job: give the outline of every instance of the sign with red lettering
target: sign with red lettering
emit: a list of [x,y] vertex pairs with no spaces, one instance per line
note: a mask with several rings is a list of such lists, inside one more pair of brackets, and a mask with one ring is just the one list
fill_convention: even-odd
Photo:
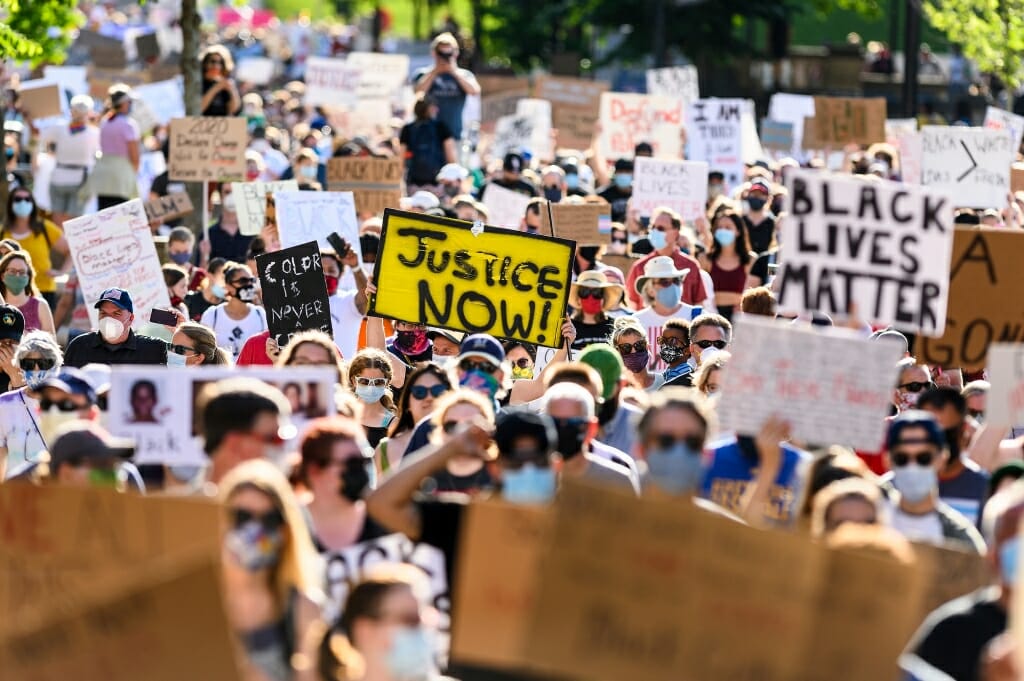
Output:
[[308,57],[305,74],[306,88],[304,103],[311,106],[320,105],[335,107],[354,107],[357,103],[363,69],[348,63],[344,60],[319,57]]
[[647,142],[653,146],[655,158],[680,159],[682,148],[682,131],[684,124],[684,100],[671,97],[615,92],[606,92],[601,95],[599,119],[601,127],[598,147],[606,159],[633,158],[636,143]]
[[896,364],[902,355],[898,344],[873,342],[845,329],[817,330],[790,324],[745,317],[736,324],[730,359],[722,369],[721,394],[718,411],[723,429],[754,436],[773,414],[791,422],[793,437],[808,443],[824,445],[837,443],[864,450],[876,450],[881,439],[896,377]]
[[245,151],[248,141],[246,119],[239,117],[187,117],[170,120],[168,176],[171,181],[224,181],[241,180],[245,175]]

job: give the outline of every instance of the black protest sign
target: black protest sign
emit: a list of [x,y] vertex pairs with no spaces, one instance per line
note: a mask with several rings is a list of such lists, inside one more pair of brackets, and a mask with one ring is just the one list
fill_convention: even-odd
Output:
[[294,333],[306,330],[320,330],[333,337],[328,294],[322,266],[320,250],[316,241],[306,243],[256,257],[256,262],[262,289],[262,295],[271,336],[283,347]]

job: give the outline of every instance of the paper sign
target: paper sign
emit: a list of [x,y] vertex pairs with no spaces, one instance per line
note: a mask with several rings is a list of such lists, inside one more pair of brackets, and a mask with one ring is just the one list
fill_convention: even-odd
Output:
[[386,207],[398,208],[402,194],[403,164],[398,158],[346,157],[330,158],[327,165],[327,174],[328,186],[331,191],[344,191],[353,193],[357,214],[362,215],[369,214],[376,215],[381,214]]
[[777,151],[787,153],[791,150],[794,144],[794,124],[791,122],[775,121],[767,119],[762,119],[761,134],[761,141],[765,148],[773,151]]
[[950,126],[924,126],[920,132],[922,149],[922,183],[955,196],[955,207],[985,208],[989,207],[1004,208],[1010,187],[1010,167],[1015,157],[1013,142],[1005,132],[998,130]]
[[24,81],[19,88],[20,98],[20,106],[32,120],[47,118],[62,115],[64,109],[63,102],[63,97],[60,84],[41,81]]
[[266,197],[278,191],[298,191],[298,183],[295,179],[270,182],[232,182],[232,191],[235,201],[240,232],[245,235],[250,236],[258,235],[265,226],[266,216]]
[[307,57],[305,74],[306,88],[304,103],[309,106],[354,107],[358,102],[358,91],[362,70],[349,64],[344,60],[319,57]]
[[43,71],[45,81],[57,83],[68,93],[72,96],[88,94],[90,90],[87,78],[88,67],[84,66],[60,66],[46,65]]
[[1017,343],[1024,342],[1024,300],[1019,296],[1024,287],[1024,269],[1020,265],[1024,252],[1024,233],[1002,229],[969,227],[955,229],[950,275],[950,290],[945,332],[940,339],[918,338],[915,352],[923,363],[941,367],[961,367],[966,370],[979,370],[985,368],[988,348],[995,342]]
[[144,204],[144,209],[149,221],[162,220],[167,221],[191,213],[194,209],[187,192],[176,192],[149,201]]
[[647,94],[671,97],[682,100],[687,104],[700,99],[698,71],[694,65],[650,69],[646,71]]
[[983,126],[989,129],[1002,130],[1007,131],[1012,141],[1014,153],[1019,150],[1024,134],[1024,117],[1005,110],[989,105],[987,107]]
[[706,99],[693,102],[688,107],[688,159],[706,162],[710,170],[724,173],[727,186],[733,188],[739,186],[743,181],[745,171],[743,149],[743,114],[751,104],[747,100],[737,99]]
[[535,91],[536,97],[551,102],[552,108],[552,125],[558,132],[558,147],[584,150],[590,147],[594,133],[595,126],[598,121],[601,95],[609,89],[609,82],[543,75],[537,78]]
[[352,109],[344,108],[328,110],[328,119],[335,130],[344,131],[346,137],[351,138],[358,135],[362,135],[372,138],[381,135],[386,131],[390,135],[390,124],[392,117],[392,105],[389,100],[379,99],[362,100]]
[[1024,421],[1024,370],[1024,345],[1007,343],[994,343],[989,347],[987,368],[991,387],[988,395],[986,411],[986,422],[997,426],[1014,425]]
[[104,291],[114,286],[131,292],[134,308],[133,328],[137,329],[147,322],[153,307],[166,308],[171,306],[145,209],[140,199],[134,199],[113,207],[66,221],[64,231],[93,328],[97,328],[99,314],[93,307]]
[[[538,347],[534,363],[534,376],[538,376],[549,363],[553,360],[554,356],[561,348],[542,347]],[[569,361],[577,361],[582,350],[570,350]]]
[[517,102],[516,116],[524,117],[530,121],[531,134],[525,145],[525,149],[529,150],[536,159],[553,159],[554,155],[552,144],[552,104],[546,100],[533,98],[535,99],[523,99]]
[[267,85],[273,78],[275,70],[275,61],[266,57],[248,57],[241,60],[237,63],[234,75],[237,81],[254,85]]
[[[350,244],[359,243],[359,223],[356,216],[353,196],[351,192],[320,192],[279,190],[274,193],[277,223],[282,247],[286,248],[313,240],[317,241],[321,249],[331,249],[325,238],[330,234],[336,232]],[[362,265],[362,261],[359,249],[355,249]]]
[[499,227],[518,230],[524,217],[526,208],[530,200],[529,196],[498,186],[489,182],[485,187],[482,197],[482,202],[487,208],[490,223]]
[[634,161],[633,191],[631,205],[641,216],[650,217],[656,208],[666,206],[678,212],[684,220],[691,221],[704,214],[708,195],[707,191],[709,164],[701,161],[670,161],[639,157]]
[[[581,203],[557,203],[549,205],[554,218],[554,236],[575,242],[579,245],[598,245],[608,243],[610,239],[610,233],[602,234],[599,230],[599,224],[602,213],[608,214],[609,206],[593,203],[589,204]],[[541,233],[546,235],[553,234],[546,205],[540,212],[542,224]]]
[[793,127],[794,146],[790,151],[794,153],[807,146],[804,140],[806,118],[814,116],[815,110],[814,97],[807,95],[798,95],[786,93],[777,93],[771,96],[769,107],[769,118],[775,121],[792,123]]
[[192,466],[201,466],[209,462],[200,446],[190,436],[191,405],[179,396],[189,394],[191,377],[184,371],[155,371],[151,368],[118,367],[111,373],[111,390],[108,398],[109,406],[108,428],[112,434],[135,440],[136,446],[135,463]]
[[908,184],[921,184],[922,172],[922,137],[920,132],[901,132],[897,137],[894,145],[899,153],[900,165],[900,174],[902,181]]
[[497,121],[502,117],[514,115],[519,101],[529,96],[529,86],[525,85],[520,89],[481,97],[481,125],[489,131],[493,131]]
[[376,52],[351,52],[347,58],[348,65],[359,70],[360,76],[356,95],[360,101],[364,99],[393,99],[399,95],[410,74],[409,56],[405,54],[388,54]]
[[187,117],[170,120],[169,169],[169,180],[174,181],[237,181],[245,176],[246,167],[244,154],[248,143],[248,135],[245,117]]
[[884,98],[860,98],[814,97],[814,136],[818,146],[840,148],[848,143],[869,144],[885,141],[886,102]]
[[724,368],[720,379],[722,396],[717,410],[724,430],[733,430],[742,435],[756,435],[773,413],[790,421],[794,439],[817,445],[841,444],[865,451],[876,449],[884,434],[884,419],[889,414],[893,387],[897,378],[896,364],[901,358],[900,347],[889,343],[874,343],[847,330],[830,329],[825,332],[791,325],[745,318],[737,322],[731,349],[733,356]]
[[886,141],[893,145],[896,139],[903,134],[918,132],[918,122],[916,118],[907,118],[903,119],[886,119],[885,124]]
[[474,333],[489,333],[499,338],[514,339],[556,348],[561,341],[560,329],[566,305],[575,244],[561,239],[488,227],[476,234],[467,222],[438,218],[388,209],[385,213],[380,247],[374,273],[378,291],[371,302],[370,313],[388,318]]
[[780,311],[801,313],[816,311],[844,317],[855,303],[861,318],[871,323],[891,324],[899,328],[932,336],[940,335],[945,326],[953,232],[953,201],[945,192],[884,181],[869,182],[849,176],[793,169],[787,175],[789,217],[783,222],[780,241],[786,244],[786,253],[776,286]]
[[322,265],[320,250],[315,241],[256,256],[256,263],[261,285],[261,292],[270,332],[280,347],[286,346],[294,333],[306,330],[320,330],[333,338],[333,332],[327,288]]
[[[144,84],[133,88],[133,96],[143,101],[153,113],[156,120],[160,125],[165,125],[175,118],[185,118],[185,110],[183,88],[183,79],[179,77],[175,79],[153,83]],[[133,107],[133,117],[135,112]]]
[[601,134],[599,138],[600,152],[608,159],[633,158],[636,144],[646,141],[652,145],[655,158],[680,159],[682,149],[681,128],[684,124],[684,103],[680,100],[667,97],[614,92],[606,92],[601,95],[600,114]]

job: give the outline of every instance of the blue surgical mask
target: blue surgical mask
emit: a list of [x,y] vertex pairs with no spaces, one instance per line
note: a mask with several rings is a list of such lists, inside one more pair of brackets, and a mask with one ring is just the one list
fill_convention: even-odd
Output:
[[356,385],[355,389],[355,393],[358,398],[364,402],[370,404],[378,402],[384,395],[386,391],[386,387],[382,386],[372,386]]
[[551,202],[558,203],[562,198],[562,190],[556,187],[545,187],[543,191],[545,199]]
[[654,250],[662,250],[667,244],[667,239],[664,231],[660,231],[652,228],[648,235],[648,239],[651,245]]
[[556,478],[554,470],[549,467],[539,467],[531,463],[527,463],[517,470],[504,469],[502,483],[502,497],[511,503],[528,504],[537,504],[549,502],[554,496],[556,489]]
[[420,627],[401,627],[395,631],[390,647],[386,655],[386,665],[393,679],[397,681],[415,681],[432,678],[436,672],[436,666],[434,661],[435,647],[427,631]]
[[189,262],[191,258],[191,253],[187,252],[178,252],[169,254],[169,259],[177,265],[182,266]]
[[632,181],[632,176],[633,175],[629,174],[618,173],[614,175],[614,182],[617,187],[621,189],[626,189],[631,187]]
[[930,466],[919,466],[915,464],[893,468],[893,483],[897,490],[908,502],[917,503],[925,500],[932,492],[938,488],[938,479],[936,470]]
[[227,292],[226,287],[222,284],[216,283],[211,285],[210,290],[212,294],[216,297],[220,299],[226,298]]
[[168,350],[167,355],[167,361],[166,366],[170,368],[182,368],[186,366],[187,360],[186,356]]
[[314,165],[308,165],[300,167],[300,175],[305,178],[310,179],[316,179],[318,172],[318,167]]
[[674,284],[669,286],[657,289],[656,299],[663,307],[670,308],[677,306],[681,302],[682,288],[680,284]]
[[716,242],[723,247],[732,245],[735,241],[737,235],[733,232],[725,229],[720,229],[714,232],[714,237]]
[[25,381],[28,388],[34,390],[38,388],[42,382],[56,374],[56,369],[48,369],[46,370],[22,370]]
[[28,217],[31,215],[33,208],[33,202],[31,201],[20,200],[12,202],[12,212],[18,217]]
[[569,190],[576,190],[579,186],[579,178],[578,174],[566,174],[566,180],[567,186]]
[[703,464],[700,451],[691,450],[684,442],[677,442],[668,449],[653,449],[647,452],[646,459],[652,481],[659,487],[670,494],[677,495],[695,492],[700,485],[703,474]]
[[1018,552],[1019,538],[1013,537],[1004,542],[999,549],[999,554],[1000,570],[1003,583],[1009,586],[1014,586],[1017,578]]

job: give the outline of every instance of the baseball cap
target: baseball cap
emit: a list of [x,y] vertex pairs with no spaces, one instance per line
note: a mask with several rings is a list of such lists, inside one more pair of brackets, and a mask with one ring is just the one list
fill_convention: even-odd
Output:
[[917,440],[906,440],[901,437],[904,430],[910,428],[923,428],[926,432],[925,443],[930,443],[941,449],[946,447],[945,436],[934,416],[928,412],[921,410],[914,409],[905,411],[896,416],[890,423],[886,443],[886,448],[891,451],[894,447],[902,443],[922,443]]
[[441,336],[453,343],[461,346],[461,344],[465,336],[465,332],[456,331],[434,327],[429,327],[427,330],[427,336],[430,340],[434,340],[436,337]]
[[624,371],[624,365],[618,352],[610,345],[606,343],[590,344],[580,355],[579,361],[590,366],[597,371],[602,380],[602,399],[610,399],[614,393]]
[[97,399],[97,389],[92,380],[82,371],[73,367],[63,367],[59,373],[44,380],[40,385],[40,389],[55,388],[74,395],[85,396],[91,404],[95,404]]
[[634,164],[632,160],[625,158],[621,158],[615,161],[614,168],[614,172],[632,172],[634,169]]
[[132,299],[129,293],[124,289],[113,287],[103,291],[99,299],[95,304],[94,308],[99,309],[104,302],[111,302],[118,307],[131,313],[134,312]]
[[769,195],[771,194],[771,186],[764,178],[755,178],[750,181],[748,192],[759,191]]
[[505,358],[504,350],[501,344],[492,336],[488,334],[472,334],[464,338],[460,346],[459,360],[471,357],[477,357],[488,361],[499,366]]
[[505,155],[503,162],[503,170],[515,172],[522,172],[524,164],[524,159],[522,154],[514,152],[510,152]]
[[553,420],[547,414],[538,414],[526,411],[512,411],[499,416],[496,423],[494,438],[500,457],[514,458],[516,452],[514,443],[521,438],[529,438],[536,441],[538,450],[549,453],[556,447],[558,437]]
[[97,460],[114,459],[129,459],[134,455],[135,447],[134,440],[114,437],[98,425],[90,421],[76,420],[62,426],[55,435],[55,439],[49,449],[51,465],[55,467],[67,461],[89,459]]
[[4,304],[0,306],[0,340],[11,340],[20,341],[24,332],[25,323],[23,315],[17,307],[8,304]]
[[427,210],[439,207],[440,203],[438,197],[430,192],[424,190],[420,190],[415,192],[412,196],[402,198],[400,202],[401,207],[406,208],[417,208],[421,210]]
[[447,181],[451,182],[460,181],[466,178],[469,174],[467,170],[458,164],[454,163],[450,163],[443,166],[435,178],[439,181]]

